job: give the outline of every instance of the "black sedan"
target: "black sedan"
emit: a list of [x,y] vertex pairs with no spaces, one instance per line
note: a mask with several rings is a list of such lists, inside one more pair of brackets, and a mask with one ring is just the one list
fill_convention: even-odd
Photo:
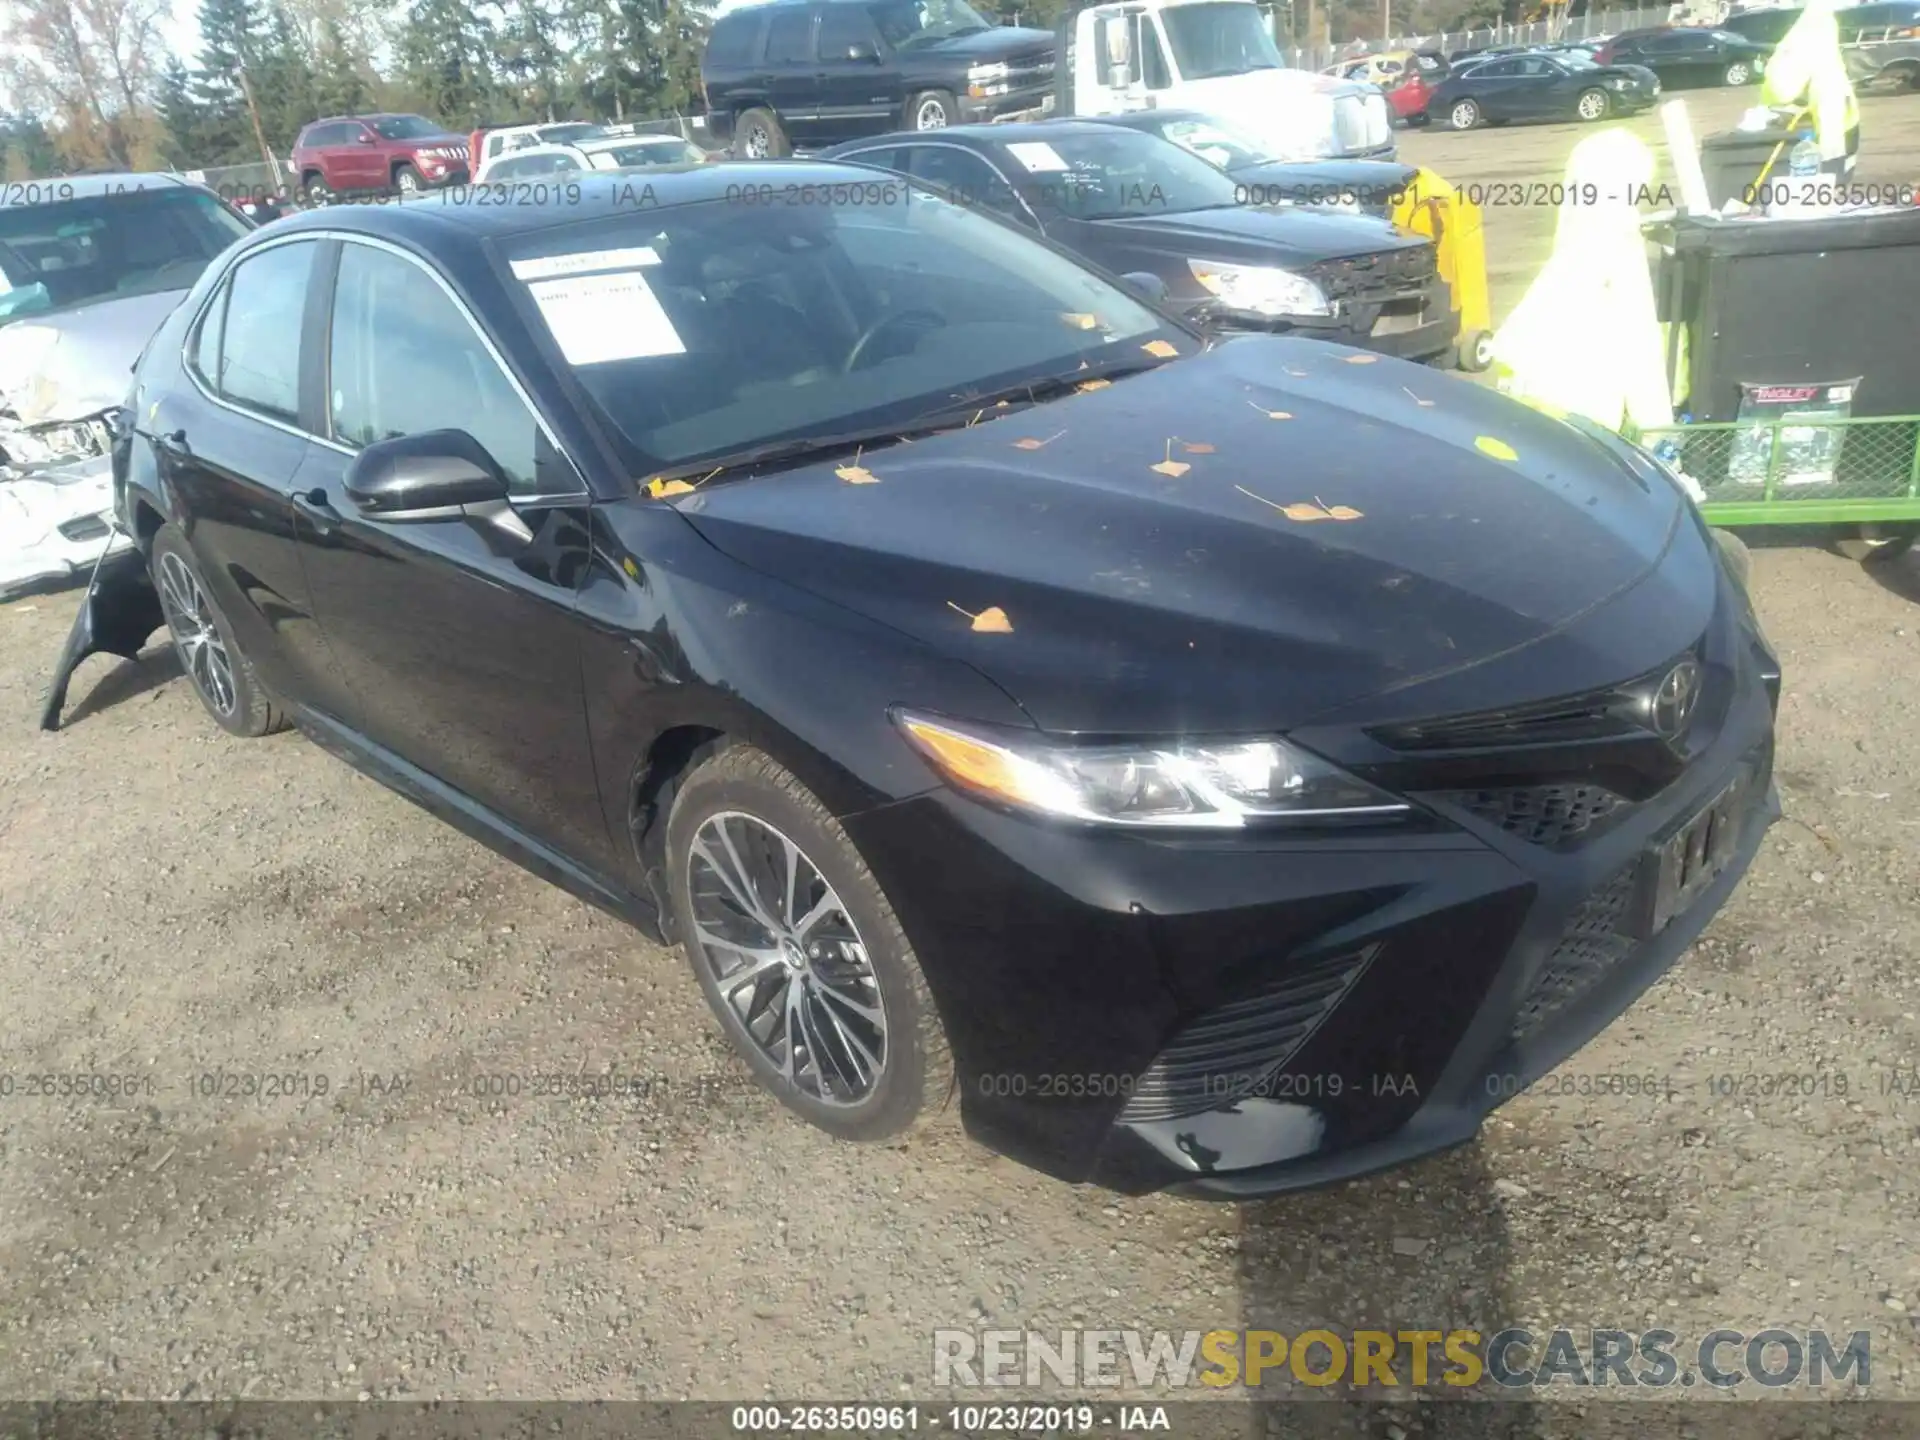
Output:
[[1576,52],[1515,54],[1456,68],[1435,90],[1429,105],[1430,114],[1446,117],[1454,129],[1467,130],[1485,121],[1501,123],[1517,120],[1564,120],[1599,121],[1611,115],[1633,114],[1658,102],[1661,86],[1653,72],[1632,65],[1602,65]]
[[1222,327],[1283,328],[1434,363],[1451,363],[1458,322],[1431,243],[1370,217],[1264,204],[1260,195],[1178,144],[1103,122],[1060,120],[903,133],[846,143],[827,154],[913,177],[952,200],[981,208],[1022,229],[1038,234],[1119,276],[1152,277],[1161,299],[1208,324]]
[[1664,87],[1674,89],[1707,86],[1745,86],[1761,79],[1774,46],[1729,31],[1686,27],[1627,32],[1616,36],[1594,56],[1598,63],[1617,66],[1639,66],[1656,73]]
[[1676,480],[1631,445],[1414,366],[1292,336],[1207,339],[1056,249],[961,204],[894,193],[860,167],[779,162],[661,173],[581,177],[578,207],[372,207],[292,216],[234,246],[165,323],[139,365],[113,457],[120,515],[139,547],[95,577],[70,651],[130,649],[163,622],[209,715],[232,736],[261,737],[289,723],[462,829],[652,936],[676,942],[740,1059],[788,1107],[839,1137],[878,1140],[956,1106],[975,1136],[1058,1176],[1235,1198],[1337,1179],[1467,1141],[1487,1112],[1584,1043],[1673,962],[1729,896],[1776,812],[1769,770],[1778,672],[1736,576]]
[[1385,218],[1418,175],[1417,168],[1397,162],[1332,160],[1292,161],[1277,155],[1267,143],[1220,118],[1197,111],[1151,109],[1099,117],[1099,122],[1141,131],[1182,146],[1228,174],[1239,185],[1241,203],[1258,205],[1285,204],[1319,206]]

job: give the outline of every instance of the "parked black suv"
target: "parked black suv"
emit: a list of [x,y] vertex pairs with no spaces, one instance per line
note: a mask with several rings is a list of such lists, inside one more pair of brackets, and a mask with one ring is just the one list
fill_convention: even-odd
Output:
[[723,15],[714,25],[702,63],[710,134],[743,156],[757,158],[903,129],[928,130],[961,123],[1011,118],[1036,118],[1052,106],[1054,38],[1051,32],[994,25],[963,0],[780,0]]

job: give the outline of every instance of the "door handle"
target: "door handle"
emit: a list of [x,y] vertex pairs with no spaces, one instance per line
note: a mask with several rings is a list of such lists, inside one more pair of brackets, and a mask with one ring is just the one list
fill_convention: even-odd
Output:
[[331,503],[324,489],[316,488],[304,491],[295,492],[291,498],[296,509],[306,516],[319,534],[324,535],[329,533],[342,522],[343,517]]

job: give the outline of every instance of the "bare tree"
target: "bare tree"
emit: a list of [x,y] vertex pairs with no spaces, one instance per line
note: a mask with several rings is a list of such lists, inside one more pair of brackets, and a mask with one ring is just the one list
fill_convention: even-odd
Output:
[[166,52],[157,23],[168,7],[165,0],[0,0],[0,31],[5,37],[5,53],[0,56],[0,80],[11,92],[16,105],[57,116],[56,141],[69,164],[109,164],[129,168],[156,162],[161,134],[151,103]]

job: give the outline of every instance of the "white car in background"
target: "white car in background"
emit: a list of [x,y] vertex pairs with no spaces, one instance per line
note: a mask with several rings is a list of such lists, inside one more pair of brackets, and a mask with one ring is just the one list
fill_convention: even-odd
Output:
[[481,132],[477,153],[470,156],[470,167],[475,177],[491,162],[530,147],[560,144],[572,144],[606,135],[605,127],[591,122],[554,122],[487,129]]
[[705,151],[676,135],[635,135],[584,140],[570,144],[542,144],[513,150],[484,164],[474,183],[485,184],[549,177],[584,170],[608,170],[704,163],[710,158]]

